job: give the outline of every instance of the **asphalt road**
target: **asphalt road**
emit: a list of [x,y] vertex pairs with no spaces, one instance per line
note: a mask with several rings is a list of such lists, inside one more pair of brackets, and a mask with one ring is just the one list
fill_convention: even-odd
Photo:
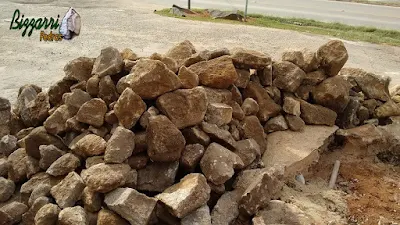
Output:
[[[400,7],[395,7],[371,5],[345,2],[341,2],[325,0],[249,0],[248,9],[248,13],[256,13],[286,17],[296,17],[314,19],[329,22],[339,22],[352,25],[374,26],[380,28],[400,30]],[[192,8],[209,8],[231,10],[244,10],[246,0],[191,0]],[[164,5],[169,7],[175,4],[186,7],[188,0],[141,0],[145,2]]]

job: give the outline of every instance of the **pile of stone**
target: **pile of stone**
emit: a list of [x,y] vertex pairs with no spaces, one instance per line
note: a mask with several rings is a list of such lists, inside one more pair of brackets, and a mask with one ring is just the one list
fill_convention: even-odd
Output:
[[[388,81],[360,70],[344,70],[338,75],[349,56],[342,41],[331,41],[319,48],[317,52],[303,51],[289,51],[284,53],[281,62],[273,62],[267,54],[243,49],[204,51],[198,52],[188,40],[170,49],[164,56],[156,53],[147,58],[140,58],[127,48],[121,52],[111,47],[103,49],[97,58],[79,57],[65,65],[65,77],[45,91],[34,85],[27,85],[20,88],[16,107],[12,109],[8,100],[0,99],[0,224],[72,225],[103,224],[205,224],[270,224],[262,215],[269,215],[279,208],[290,214],[294,208],[278,201],[285,173],[284,167],[274,166],[264,168],[262,157],[267,150],[267,134],[285,130],[302,132],[306,124],[336,126],[348,128],[367,123],[379,123],[388,117],[400,114],[399,105],[389,96]],[[296,224],[303,219],[289,217]]]

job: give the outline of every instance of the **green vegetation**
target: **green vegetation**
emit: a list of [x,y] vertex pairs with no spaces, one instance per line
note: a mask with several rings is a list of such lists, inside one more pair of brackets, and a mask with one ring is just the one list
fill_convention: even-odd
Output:
[[285,18],[261,15],[257,14],[249,14],[248,17],[247,22],[234,21],[230,20],[216,19],[209,17],[205,10],[198,9],[192,10],[198,14],[183,17],[179,17],[172,14],[169,9],[164,9],[154,13],[164,16],[179,18],[188,20],[192,20],[213,22],[233,24],[241,24],[281,29],[292,30],[300,32],[332,36],[346,40],[361,41],[379,44],[386,44],[396,46],[400,46],[400,32],[393,30],[385,30],[372,27],[356,26],[352,26],[339,23],[330,23],[307,19],[295,18]]

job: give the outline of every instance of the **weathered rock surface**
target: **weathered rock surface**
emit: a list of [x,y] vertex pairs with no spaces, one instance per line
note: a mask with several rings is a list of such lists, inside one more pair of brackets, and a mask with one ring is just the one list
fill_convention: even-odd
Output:
[[148,119],[152,116],[160,115],[158,114],[160,113],[159,111],[156,107],[152,106],[148,108],[146,112],[144,112],[140,118],[139,123],[140,121],[140,125],[144,128],[147,128],[148,124]]
[[300,102],[294,98],[292,97],[286,97],[284,98],[283,111],[291,115],[300,116],[301,113],[300,108]]
[[199,84],[199,78],[197,74],[193,71],[185,66],[182,66],[179,70],[178,76],[182,84],[182,87],[188,89],[194,88],[198,86]]
[[50,184],[42,183],[44,184],[39,184],[38,186],[34,188],[30,196],[28,201],[28,205],[32,207],[36,200],[42,197],[46,197],[50,196],[50,191],[52,187]]
[[218,200],[211,213],[211,220],[213,225],[220,225],[229,224],[235,220],[239,215],[239,202],[241,195],[241,193],[237,191],[230,191],[232,192],[227,192],[222,195]]
[[301,105],[301,117],[304,121],[304,122],[308,124],[321,125],[326,125],[331,126],[335,125],[335,120],[336,122],[337,115],[334,111],[319,105],[317,105],[311,104],[305,101],[302,100],[300,101]]
[[80,206],[76,206],[74,207],[69,207],[61,210],[58,216],[58,225],[89,225],[88,216],[84,209]]
[[97,221],[97,225],[129,225],[128,221],[125,220],[117,214],[110,210],[104,209],[104,208],[99,211]]
[[207,133],[206,133],[201,129],[197,126],[195,126],[193,127],[187,128],[182,131],[183,136],[184,135],[187,144],[194,144],[198,143],[204,146],[208,146],[208,145],[210,142],[210,138]]
[[118,126],[115,130],[111,137],[108,141],[106,147],[104,158],[105,163],[122,163],[132,155],[133,150],[135,146],[134,137],[134,133],[131,131],[122,127],[123,126]]
[[305,123],[299,116],[289,115],[285,115],[285,118],[288,126],[290,130],[295,131],[300,131],[304,128],[305,124]]
[[102,203],[102,196],[98,193],[94,191],[92,191],[89,187],[85,187],[82,193],[81,199],[83,203],[84,207],[84,209],[90,212],[97,212],[101,209]]
[[214,88],[227,88],[235,82],[238,77],[234,66],[232,62],[232,58],[229,56],[224,56],[207,61],[200,62],[193,65],[188,68],[198,75],[200,83],[206,86]]
[[22,223],[27,224],[34,224],[35,222],[35,217],[40,208],[41,208],[45,205],[51,203],[51,199],[43,196],[36,199],[27,212],[25,212],[22,216]]
[[195,167],[197,166],[204,154],[205,150],[203,145],[199,144],[188,144],[190,145],[186,145],[184,150],[180,159],[180,165],[186,169],[190,171],[194,171]]
[[80,160],[77,156],[73,155],[75,154],[67,153],[58,158],[56,161],[55,160],[45,172],[53,176],[60,176],[65,175],[73,171],[78,167],[80,166]]
[[207,179],[208,180],[217,185],[224,184],[228,180],[234,175],[234,169],[243,168],[244,164],[240,157],[234,153],[220,145],[216,143],[211,143],[206,150],[203,157],[200,162],[200,166],[202,171]]
[[190,41],[186,40],[176,45],[168,51],[165,55],[167,57],[169,57],[177,61],[179,65],[183,63],[184,61],[192,56],[192,54],[196,53],[195,47],[193,45]]
[[271,57],[265,54],[252,50],[248,50],[239,48],[232,50],[232,60],[234,64],[242,68],[251,69],[262,69],[271,64]]
[[28,173],[27,164],[27,160],[28,156],[24,148],[20,148],[15,151],[9,155],[8,160],[8,166],[9,164],[8,171],[8,179],[9,179],[15,182],[19,182],[22,181],[27,178],[27,171]]
[[128,129],[132,128],[140,118],[143,113],[146,109],[147,107],[143,100],[131,89],[130,88],[126,88],[122,93],[114,107],[114,111],[116,116],[117,117],[120,124],[121,125]]
[[240,107],[242,108],[244,113],[246,116],[253,115],[257,115],[258,111],[259,111],[259,107],[258,102],[251,98],[246,98],[243,102],[242,106]]
[[78,121],[84,123],[98,127],[102,126],[104,122],[104,118],[105,114],[107,111],[107,106],[106,104],[102,99],[98,98],[94,98],[83,104],[79,110],[76,118]]
[[35,221],[35,225],[56,225],[58,220],[58,216],[61,210],[60,209],[57,205],[53,204],[47,204],[42,207],[39,210],[36,214],[34,221]]
[[247,116],[241,123],[241,128],[243,131],[243,137],[249,139],[253,139],[257,142],[260,147],[260,151],[262,155],[266,150],[267,148],[266,134],[264,132],[264,130],[257,117],[253,116]]
[[60,183],[52,187],[50,192],[53,197],[60,208],[63,209],[74,206],[77,201],[78,201],[85,186],[85,185],[82,179],[78,174],[74,172],[70,172]]
[[297,88],[301,85],[302,81],[305,76],[305,72],[299,68],[299,67],[294,64],[290,62],[283,61],[278,63],[273,64],[273,76],[274,78],[273,85],[285,91],[292,92],[296,91]]
[[201,207],[187,215],[181,220],[181,225],[211,225],[211,218],[209,206],[205,205]]
[[378,118],[381,118],[393,116],[400,116],[400,104],[397,104],[393,101],[390,100],[387,102],[375,109],[375,113]]
[[15,185],[13,181],[3,178],[5,177],[0,177],[0,202],[4,202],[11,198],[11,197],[15,190]]
[[80,156],[85,157],[94,156],[104,154],[104,153],[106,149],[106,141],[102,138],[101,137],[94,134],[88,134],[86,135],[85,135],[81,138],[74,144],[70,146],[72,151],[76,154]]
[[211,190],[207,182],[205,177],[201,174],[192,173],[192,174],[187,175],[178,183],[172,186],[167,189],[162,193],[156,196],[156,198],[167,206],[167,207],[173,215],[179,218],[183,218],[195,210],[206,204],[210,197]]
[[20,222],[22,218],[22,216],[27,210],[28,212],[28,208],[25,204],[18,202],[14,201],[7,204],[0,208],[0,216],[1,214],[0,220],[1,224],[5,224],[3,225],[10,224],[16,224]]
[[113,81],[110,76],[104,76],[106,77],[102,77],[99,82],[99,89],[97,95],[100,98],[108,105],[118,99],[118,94],[116,88]]
[[92,74],[97,76],[102,77],[109,75],[114,75],[122,71],[124,65],[122,57],[119,51],[116,49],[112,47],[108,47],[106,48],[101,50],[101,54],[97,57],[94,63],[92,71]]
[[92,97],[86,92],[79,89],[75,89],[70,93],[65,93],[63,96],[63,100],[66,105],[79,109],[84,103],[92,99]]
[[150,163],[144,168],[137,171],[138,174],[137,187],[136,189],[142,191],[159,192],[163,192],[167,188],[174,184],[175,179],[179,166],[179,162],[163,163],[158,162],[156,163]]
[[15,136],[11,135],[6,135],[2,137],[0,141],[0,154],[7,156],[8,156],[14,151],[17,149],[17,139]]
[[256,158],[260,157],[261,153],[260,152],[260,147],[257,142],[253,139],[244,139],[246,140],[242,140],[235,143],[235,149],[234,153],[240,157],[243,163],[243,167],[246,167],[252,163]]
[[302,82],[302,85],[317,85],[323,81],[327,78],[324,71],[322,70],[317,70],[312,72],[306,73],[306,74]]
[[324,106],[337,112],[343,112],[350,100],[349,96],[350,84],[340,76],[335,76],[325,80],[317,86],[313,92],[313,96],[317,104]]
[[216,142],[224,146],[229,148],[233,148],[235,143],[235,141],[230,132],[226,130],[219,128],[217,125],[208,123],[207,122],[203,122],[201,126],[204,132],[205,132],[210,136],[211,140]]
[[157,106],[163,114],[167,115],[170,120],[180,129],[198,124],[203,120],[206,113],[207,107],[207,100],[205,92],[202,88],[193,88],[195,89],[179,90],[165,94],[161,96],[157,99]]
[[157,60],[158,60],[164,63],[168,68],[169,69],[175,73],[177,73],[179,68],[177,61],[169,57],[163,56],[161,54],[157,53],[153,53],[150,57],[150,59]]
[[283,131],[288,129],[288,126],[286,121],[284,117],[285,116],[280,115],[278,116],[273,118],[268,121],[264,127],[265,132],[269,133],[277,131]]
[[321,46],[318,50],[316,55],[318,60],[321,62],[321,66],[325,71],[326,75],[330,76],[334,76],[337,75],[348,59],[348,55],[347,50],[344,45],[342,41],[337,40],[333,40]]
[[118,213],[122,217],[128,221],[132,224],[143,225],[147,225],[154,210],[157,202],[158,201],[154,198],[147,197],[146,195],[142,194],[135,190],[130,188],[119,188],[107,194],[104,201],[107,206],[112,210]]
[[92,71],[94,62],[93,58],[84,57],[80,57],[73,60],[66,64],[64,68],[65,76],[66,77],[74,80],[81,81],[87,81],[92,75]]
[[232,118],[232,114],[233,110],[232,107],[226,104],[222,103],[210,103],[212,104],[208,104],[207,111],[204,120],[208,122],[209,123],[215,124],[218,126],[222,126],[227,124],[231,122]]
[[236,87],[241,88],[246,88],[250,79],[250,75],[251,77],[250,71],[245,69],[236,69],[236,70],[238,77],[234,84],[235,84]]
[[184,148],[185,144],[185,139],[182,134],[174,124],[165,116],[161,115],[149,118],[149,124],[147,130],[146,139],[147,137],[148,153],[149,157],[154,161],[166,162],[171,161],[175,161],[179,159]]

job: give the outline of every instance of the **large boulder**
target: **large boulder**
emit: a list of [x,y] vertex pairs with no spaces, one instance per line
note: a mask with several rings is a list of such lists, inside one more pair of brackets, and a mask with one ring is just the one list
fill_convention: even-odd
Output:
[[154,161],[168,162],[169,161],[177,161],[180,157],[183,150],[185,146],[185,139],[180,130],[165,116],[161,115],[157,116],[149,117],[149,122],[146,132],[147,130],[146,139],[147,137],[148,153],[149,157]]
[[343,42],[339,40],[332,40],[327,43],[323,45],[318,49],[317,54],[316,53],[317,58],[321,63],[320,65],[322,69],[324,69],[326,74],[329,76],[333,76],[337,75],[347,61],[348,59],[348,53],[346,48]]
[[206,113],[207,107],[207,98],[205,92],[202,88],[192,88],[194,89],[181,90],[177,90],[173,92],[167,93],[161,96],[157,100],[157,106],[163,114],[164,114],[180,129],[184,128],[198,124],[203,120]]
[[232,58],[229,56],[223,56],[218,58],[207,61],[200,62],[188,67],[199,76],[200,83],[206,86],[217,88],[227,88],[235,82],[238,77],[234,66],[232,62]]
[[134,92],[144,99],[154,99],[159,96],[163,94],[177,89],[181,87],[181,82],[174,72],[168,69],[165,64],[160,61],[156,60],[146,59],[140,59],[129,75],[119,81],[117,85],[118,92],[122,93],[126,87],[130,87]]
[[301,85],[302,81],[305,76],[305,72],[299,68],[299,67],[292,63],[290,62],[284,61],[277,63],[273,64],[273,78],[274,76],[273,84],[280,89],[285,90],[283,91],[294,92]]
[[313,92],[313,96],[317,104],[324,106],[333,110],[337,112],[342,112],[346,107],[350,100],[349,95],[350,88],[350,84],[340,76],[335,76],[325,80],[317,86]]

